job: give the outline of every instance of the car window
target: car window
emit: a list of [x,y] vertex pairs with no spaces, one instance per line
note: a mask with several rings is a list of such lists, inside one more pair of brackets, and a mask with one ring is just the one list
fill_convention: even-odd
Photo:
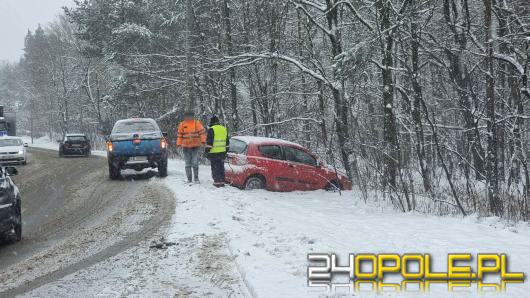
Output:
[[293,147],[285,146],[284,148],[285,156],[288,161],[291,161],[305,164],[313,166],[317,166],[317,161],[314,157],[302,150]]
[[22,146],[23,144],[22,140],[18,139],[0,139],[0,147],[17,146]]
[[123,122],[117,123],[112,132],[114,134],[119,133],[117,134],[126,133],[147,132],[152,132],[157,130],[153,124],[149,122],[136,122],[130,121],[132,122]]
[[66,139],[68,141],[86,141],[86,138],[83,136],[67,136]]
[[235,139],[231,139],[230,142],[229,148],[229,152],[235,153],[238,154],[244,154],[247,148],[247,144],[243,141]]
[[282,159],[282,155],[280,146],[274,145],[262,145],[258,147],[258,149],[265,157],[273,159]]

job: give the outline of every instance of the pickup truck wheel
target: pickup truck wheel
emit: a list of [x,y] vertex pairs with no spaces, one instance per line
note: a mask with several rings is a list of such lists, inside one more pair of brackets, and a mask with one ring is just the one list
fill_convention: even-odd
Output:
[[167,159],[166,161],[160,162],[158,166],[158,172],[160,177],[167,177],[167,166],[168,168]]
[[110,179],[115,180],[119,178],[120,176],[120,170],[119,168],[114,166],[110,161],[109,163],[109,175]]

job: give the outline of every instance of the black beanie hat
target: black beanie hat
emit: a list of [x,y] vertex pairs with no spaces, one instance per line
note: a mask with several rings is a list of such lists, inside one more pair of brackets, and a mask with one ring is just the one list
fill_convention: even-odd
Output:
[[210,125],[218,124],[219,122],[219,118],[215,115],[213,115],[210,119]]

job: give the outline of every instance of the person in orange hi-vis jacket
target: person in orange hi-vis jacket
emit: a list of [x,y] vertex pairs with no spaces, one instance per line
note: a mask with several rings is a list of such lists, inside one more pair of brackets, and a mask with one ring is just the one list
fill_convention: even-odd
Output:
[[[200,183],[198,175],[199,171],[198,157],[200,148],[206,144],[206,133],[201,121],[196,119],[193,111],[186,111],[184,114],[184,120],[178,125],[177,134],[177,147],[182,147],[185,161],[185,169],[188,183]],[[193,182],[192,179],[192,173],[193,175]]]

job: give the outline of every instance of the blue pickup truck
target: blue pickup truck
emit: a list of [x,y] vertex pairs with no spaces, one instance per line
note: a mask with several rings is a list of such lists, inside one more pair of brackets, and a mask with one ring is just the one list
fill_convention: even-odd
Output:
[[147,118],[134,118],[132,119],[120,120],[116,122],[111,133],[107,141],[107,152],[110,178],[115,179],[119,178],[121,174],[121,169],[132,169],[139,171],[148,168],[158,168],[159,176],[163,177],[167,176],[168,141],[165,133],[162,133],[158,125],[153,119]]

